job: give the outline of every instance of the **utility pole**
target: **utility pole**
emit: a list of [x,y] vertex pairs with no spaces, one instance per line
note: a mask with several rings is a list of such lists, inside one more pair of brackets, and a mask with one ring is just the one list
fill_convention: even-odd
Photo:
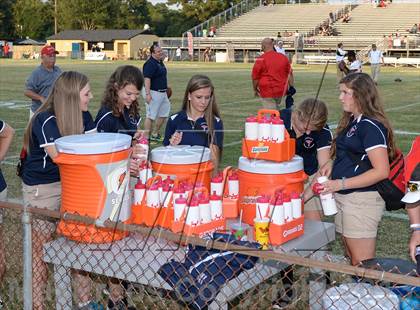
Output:
[[57,34],[57,0],[54,0],[54,33]]

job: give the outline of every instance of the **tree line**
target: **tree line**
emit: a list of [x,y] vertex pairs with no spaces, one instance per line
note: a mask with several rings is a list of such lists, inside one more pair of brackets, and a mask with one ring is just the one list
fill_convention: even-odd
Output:
[[[165,3],[159,3],[154,5],[146,0],[0,0],[0,39],[16,39],[29,37],[43,40],[54,33],[55,29],[54,21],[56,17],[58,32],[63,30],[78,29],[88,30],[99,29],[142,29],[145,24],[149,25],[154,33],[159,36],[179,36],[185,31],[233,5],[241,0],[169,0]],[[178,5],[175,10],[171,5]]]

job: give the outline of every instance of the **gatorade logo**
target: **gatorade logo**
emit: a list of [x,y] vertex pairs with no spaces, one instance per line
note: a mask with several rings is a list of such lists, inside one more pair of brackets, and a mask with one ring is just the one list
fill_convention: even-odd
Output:
[[303,230],[303,225],[301,224],[298,225],[288,230],[285,230],[283,233],[283,237],[286,237],[290,235]]
[[252,147],[251,149],[251,153],[265,153],[269,152],[269,146],[259,146],[257,147]]

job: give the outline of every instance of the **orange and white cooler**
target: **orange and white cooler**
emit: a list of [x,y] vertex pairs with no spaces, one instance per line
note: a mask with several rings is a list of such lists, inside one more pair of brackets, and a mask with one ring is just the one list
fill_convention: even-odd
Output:
[[73,135],[60,138],[54,141],[58,151],[58,155],[53,161],[59,165],[62,187],[62,200],[61,213],[71,213],[90,217],[96,219],[96,225],[88,225],[77,222],[61,221],[58,226],[58,232],[72,240],[90,243],[105,243],[120,239],[126,236],[126,232],[117,231],[113,229],[99,228],[107,220],[118,222],[125,222],[131,217],[131,199],[128,187],[129,179],[129,170],[128,166],[132,139],[129,135],[114,133],[95,133],[97,134]]
[[209,190],[211,176],[213,169],[213,165],[211,159],[211,154],[210,149],[202,146],[195,146],[179,145],[177,146],[170,146],[154,148],[151,152],[151,160],[153,172],[157,175],[160,175],[164,180],[168,175],[172,179],[189,179],[194,184],[202,183]]
[[256,214],[256,206],[257,198],[263,195],[274,195],[276,190],[281,190],[287,192],[295,192],[299,193],[303,192],[303,184],[307,177],[303,169],[303,159],[299,156],[295,155],[290,161],[282,162],[277,162],[262,160],[249,159],[243,156],[239,158],[238,166],[239,186],[239,206],[243,211],[243,221],[248,224],[253,225]]

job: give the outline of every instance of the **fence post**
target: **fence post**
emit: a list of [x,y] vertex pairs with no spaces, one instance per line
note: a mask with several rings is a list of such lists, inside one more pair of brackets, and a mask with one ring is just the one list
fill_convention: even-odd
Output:
[[30,213],[26,211],[25,207],[22,215],[23,231],[23,290],[24,310],[32,310],[32,250],[32,246],[31,223],[31,217]]

